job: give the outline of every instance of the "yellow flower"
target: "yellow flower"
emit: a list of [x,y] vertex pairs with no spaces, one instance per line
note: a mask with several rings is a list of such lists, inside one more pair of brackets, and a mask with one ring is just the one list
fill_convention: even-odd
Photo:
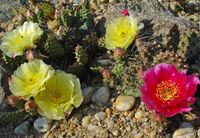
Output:
[[24,50],[32,48],[35,48],[34,42],[43,34],[43,31],[42,31],[37,23],[27,22],[26,21],[23,25],[10,32],[6,32],[2,39],[2,45],[1,43],[0,48],[3,52],[3,53],[10,57],[14,57],[19,55],[23,55]]
[[121,48],[126,49],[132,42],[138,33],[139,29],[136,19],[135,19],[131,17],[125,16],[123,17],[119,17],[117,18],[112,22],[106,26],[106,34],[105,38],[106,48],[110,49]]
[[27,63],[22,64],[14,73],[12,76],[10,83],[10,89],[14,96],[22,96],[26,99],[28,100],[29,98],[34,96],[38,94],[41,91],[45,89],[44,86],[45,82],[52,76],[54,72],[51,67],[52,66],[47,65],[41,60],[34,60],[34,61]]
[[39,113],[44,116],[50,119],[60,120],[65,118],[65,114],[66,112],[70,112],[72,111],[74,107],[78,108],[83,100],[82,92],[81,89],[79,79],[75,76],[71,74],[68,74],[62,71],[58,70],[54,73],[54,74],[47,82],[45,86],[45,90],[41,92],[35,97],[35,101],[39,108]]

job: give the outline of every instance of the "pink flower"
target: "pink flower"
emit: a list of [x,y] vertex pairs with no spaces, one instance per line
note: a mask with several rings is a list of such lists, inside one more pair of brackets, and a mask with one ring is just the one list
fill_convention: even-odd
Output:
[[128,16],[129,14],[129,13],[127,9],[123,9],[122,12],[121,12],[123,16]]
[[197,86],[200,82],[198,78],[194,75],[190,75],[186,76],[186,71],[184,71],[178,72],[176,68],[173,65],[169,64],[161,63],[148,70],[144,73],[143,79],[144,83],[140,90],[141,92],[141,98],[144,103],[149,110],[153,110],[161,114],[166,117],[171,117],[177,114],[177,113],[186,112],[190,111],[193,108],[189,107],[189,106],[197,100],[193,97],[197,89]]

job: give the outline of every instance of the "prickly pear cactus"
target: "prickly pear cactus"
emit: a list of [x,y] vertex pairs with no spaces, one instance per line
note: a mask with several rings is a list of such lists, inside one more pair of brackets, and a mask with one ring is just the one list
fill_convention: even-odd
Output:
[[[77,24],[76,20],[77,20],[76,13],[75,9],[72,7],[68,7],[70,8],[63,9],[61,12],[60,16],[57,18],[58,24],[66,27],[71,27]],[[76,24],[73,23],[75,23],[76,21]]]
[[46,42],[45,47],[44,47],[46,52],[48,53],[50,57],[60,57],[64,55],[64,49],[62,45],[60,43],[56,38],[54,35],[49,35]]
[[20,119],[22,119],[26,114],[27,116],[27,114],[24,109],[20,109],[20,110],[9,112],[0,112],[0,124],[4,125],[8,125],[7,124],[15,122],[19,120]]
[[75,50],[75,54],[76,56],[75,57],[78,64],[82,65],[86,65],[88,61],[88,56],[86,51],[82,46],[78,45]]
[[195,58],[199,57],[200,49],[200,33],[193,32],[189,38],[189,46],[187,58],[192,60],[193,58],[195,61]]
[[186,58],[188,52],[189,44],[189,39],[191,35],[190,31],[188,30],[189,31],[185,31],[181,32],[180,39],[178,46],[178,51],[177,52],[182,58]]
[[163,48],[170,50],[177,51],[178,48],[177,48],[179,40],[179,30],[177,25],[172,23],[167,23],[163,28],[163,32],[162,36],[163,34],[162,40]]
[[89,11],[88,8],[87,3],[83,4],[83,5],[79,13],[80,22],[83,24],[81,25],[80,29],[85,30],[87,30],[85,31],[89,30],[94,27],[94,19],[92,15]]
[[48,2],[42,1],[44,2],[40,2],[36,3],[36,5],[39,9],[43,11],[45,19],[50,18],[48,19],[53,19],[54,18],[55,8],[50,2]]
[[161,63],[167,63],[175,65],[177,68],[182,69],[187,67],[187,65],[184,58],[181,58],[183,57],[179,55],[179,54],[172,51],[164,51],[166,52],[161,52],[157,55],[154,57],[153,64],[154,65]]
[[5,65],[9,68],[13,70],[17,69],[15,68],[19,66],[24,62],[22,61],[24,61],[22,56],[18,56],[14,58],[11,58],[5,55],[4,54],[2,58],[3,60]]
[[66,71],[67,73],[71,73],[75,75],[81,79],[85,76],[87,72],[87,68],[84,66],[77,63],[72,64],[74,65],[69,65]]

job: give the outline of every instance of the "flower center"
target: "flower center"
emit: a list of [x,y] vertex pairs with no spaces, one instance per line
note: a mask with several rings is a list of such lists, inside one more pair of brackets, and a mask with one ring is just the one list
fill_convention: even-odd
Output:
[[156,90],[156,94],[155,92],[156,97],[164,103],[169,102],[179,97],[180,89],[178,85],[174,82],[170,80],[166,80],[168,81],[163,81],[158,84]]
[[36,74],[32,77],[25,81],[24,84],[25,90],[29,90],[33,88],[35,85],[35,83],[36,85],[38,81],[41,77],[41,75],[42,74],[38,73]]
[[65,90],[64,90],[60,88],[55,88],[53,91],[52,89],[50,94],[49,92],[49,98],[53,105],[54,104],[59,104],[66,103],[69,99],[70,98],[66,96],[68,95],[64,94],[66,93]]
[[20,36],[16,37],[14,40],[13,38],[13,43],[16,45],[18,45],[22,43],[24,41],[23,36]]
[[121,36],[122,38],[126,37],[126,32],[121,32]]

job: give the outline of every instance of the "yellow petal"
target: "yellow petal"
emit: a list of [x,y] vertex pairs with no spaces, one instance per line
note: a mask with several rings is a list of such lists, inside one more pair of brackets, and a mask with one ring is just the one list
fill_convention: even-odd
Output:
[[117,18],[112,22],[106,26],[106,40],[105,38],[106,47],[109,49],[113,49],[117,48],[117,47],[126,49],[132,42],[135,38],[138,33],[139,28],[135,19],[131,17],[125,16],[126,17],[121,17]]
[[3,37],[2,39],[3,41],[1,45],[0,44],[0,48],[3,52],[5,54],[10,57],[14,57],[23,54],[24,50],[31,48],[35,48],[35,46],[34,44],[36,40],[40,38],[40,37],[43,33],[43,31],[42,31],[37,23],[27,22],[26,21],[23,25],[10,32],[6,32]]
[[14,73],[12,76],[10,85],[10,89],[13,94],[17,96],[24,96],[26,100],[27,99],[36,95],[41,91],[44,89],[44,83],[52,76],[54,72],[51,68],[52,67],[47,65],[41,60],[34,60],[34,61],[27,63],[22,64]]
[[36,96],[35,97],[35,101],[37,104],[40,110],[39,111],[40,114],[50,119],[61,120],[59,119],[64,119],[65,115],[65,112],[71,112],[73,108],[73,106],[77,107],[80,106],[80,105],[83,100],[79,79],[75,76],[71,74],[68,74],[62,71],[58,70],[57,70],[51,78],[47,81],[45,85],[45,89]]

